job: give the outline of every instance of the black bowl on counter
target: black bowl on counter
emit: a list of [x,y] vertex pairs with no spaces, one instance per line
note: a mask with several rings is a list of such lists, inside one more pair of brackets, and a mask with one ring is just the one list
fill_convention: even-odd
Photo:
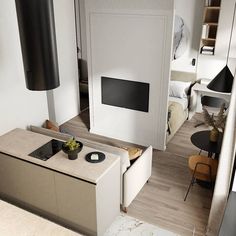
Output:
[[78,153],[82,150],[83,146],[83,144],[81,142],[77,141],[75,142],[79,144],[79,147],[73,150],[69,150],[68,146],[65,146],[65,142],[62,146],[62,149],[64,153],[68,154],[68,159],[70,160],[74,160],[78,158]]

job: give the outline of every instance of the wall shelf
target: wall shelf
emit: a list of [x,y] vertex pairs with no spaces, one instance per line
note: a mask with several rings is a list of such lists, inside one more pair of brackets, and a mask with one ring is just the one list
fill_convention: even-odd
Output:
[[207,1],[206,4],[207,4],[204,9],[204,15],[203,19],[202,34],[200,48],[200,53],[203,54],[207,54],[211,53],[211,55],[214,55],[216,41],[218,24],[220,12],[221,7],[220,9],[221,0],[210,0],[212,1]]
[[205,6],[206,9],[216,10],[220,10],[220,6]]
[[211,41],[216,41],[216,39],[212,38],[207,38],[202,40]]
[[204,22],[204,24],[211,26],[218,26],[218,23],[214,22]]

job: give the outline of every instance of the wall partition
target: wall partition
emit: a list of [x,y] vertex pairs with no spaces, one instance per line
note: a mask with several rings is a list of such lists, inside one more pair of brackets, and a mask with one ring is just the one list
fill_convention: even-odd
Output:
[[[138,144],[146,146],[151,145],[158,149],[165,150],[165,145],[168,95],[168,88],[170,72],[171,50],[173,18],[174,5],[172,0],[164,1],[156,1],[152,0],[144,1],[128,1],[91,0],[85,1],[87,42],[88,67],[89,81],[90,132],[108,137]],[[117,82],[126,81],[126,88],[132,88],[127,84],[139,85],[137,84],[147,85],[149,90],[135,88],[127,90],[122,91],[124,96],[120,96],[118,101],[112,102],[112,105],[104,104],[104,96],[101,79],[105,77]],[[145,105],[143,111],[128,108],[127,100],[123,101],[126,96],[132,96],[131,101],[137,100],[137,97],[144,97]],[[105,91],[115,95],[112,89]],[[122,107],[114,104],[124,104]],[[131,108],[135,105],[132,103]]]
[[234,77],[234,82],[232,90],[230,105],[228,111],[228,113],[224,135],[219,163],[217,175],[214,192],[210,213],[208,222],[207,231],[207,236],[214,236],[218,234],[220,228],[224,213],[228,197],[231,180],[236,148],[235,142],[236,140],[236,82]]

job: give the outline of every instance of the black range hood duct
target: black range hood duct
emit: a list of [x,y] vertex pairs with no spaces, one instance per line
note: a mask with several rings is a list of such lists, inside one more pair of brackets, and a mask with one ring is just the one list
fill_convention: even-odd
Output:
[[54,19],[53,0],[15,0],[16,4],[17,16],[18,20],[21,43],[23,58],[25,75],[26,79],[26,85],[29,90],[33,90],[37,91],[48,90],[54,89],[60,85],[59,78],[58,66],[57,51]]

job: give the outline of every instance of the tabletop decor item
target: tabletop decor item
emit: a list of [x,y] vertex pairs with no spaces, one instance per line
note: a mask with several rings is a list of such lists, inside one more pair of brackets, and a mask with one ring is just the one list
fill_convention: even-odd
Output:
[[92,152],[88,153],[85,157],[86,161],[93,163],[97,163],[101,162],[105,160],[105,154],[101,152]]
[[222,105],[218,114],[216,115],[214,115],[214,112],[211,116],[205,107],[203,107],[203,111],[204,119],[206,124],[212,127],[211,131],[210,132],[210,136],[209,138],[211,142],[217,142],[219,135],[220,129],[223,133],[224,131],[226,118],[225,109],[225,104],[222,104]]
[[62,149],[67,155],[68,153],[68,159],[73,160],[77,159],[78,158],[78,154],[82,149],[83,148],[83,144],[80,142],[76,140],[74,139],[76,138],[72,138],[70,139],[64,143],[63,142]]

